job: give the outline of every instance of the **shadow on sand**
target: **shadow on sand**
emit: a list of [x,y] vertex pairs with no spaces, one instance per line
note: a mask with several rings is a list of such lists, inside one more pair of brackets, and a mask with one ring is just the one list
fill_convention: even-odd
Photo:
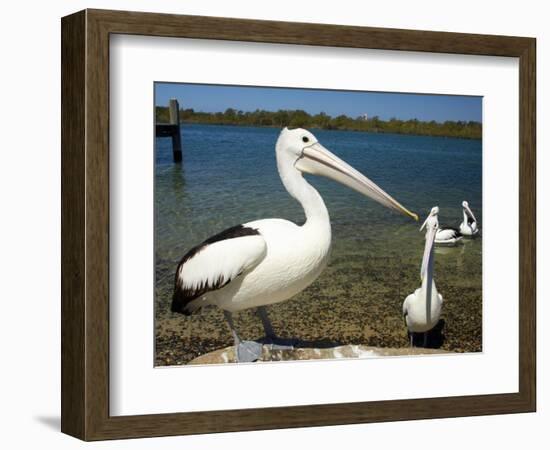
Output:
[[424,333],[412,333],[413,337],[413,343],[415,347],[423,347],[427,348],[438,349],[442,347],[445,341],[445,336],[443,332],[445,325],[445,319],[440,319],[436,326],[431,330],[427,332],[427,345],[424,345]]

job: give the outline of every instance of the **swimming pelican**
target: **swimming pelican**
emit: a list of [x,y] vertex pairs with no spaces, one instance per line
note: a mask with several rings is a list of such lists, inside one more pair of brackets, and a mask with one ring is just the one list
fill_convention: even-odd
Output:
[[461,242],[462,238],[462,235],[459,230],[451,227],[446,227],[437,229],[435,240],[435,244],[439,246],[454,246]]
[[289,194],[301,204],[307,221],[301,226],[279,218],[252,221],[232,227],[208,239],[192,249],[184,256],[176,269],[172,311],[188,315],[204,305],[216,305],[223,310],[235,342],[237,361],[250,362],[257,360],[261,354],[263,344],[253,341],[242,341],[235,329],[232,313],[250,308],[257,308],[269,343],[277,341],[264,306],[289,299],[307,287],[320,275],[327,263],[331,245],[331,226],[328,212],[321,196],[303,177],[303,173],[328,177],[390,208],[418,220],[416,215],[405,208],[373,182],[321,145],[313,134],[303,129],[290,130],[285,128],[280,133],[275,150],[278,171],[283,184]]
[[434,263],[434,244],[438,227],[439,227],[437,214],[438,208],[432,208],[432,211],[425,221],[420,230],[426,227],[425,245],[420,274],[421,278],[421,287],[415,290],[416,291],[405,298],[403,305],[403,317],[410,336],[410,345],[413,346],[414,337],[413,333],[424,333],[424,347],[427,347],[427,339],[428,333],[438,322],[440,317],[443,300],[442,296],[437,291],[433,275]]
[[476,236],[479,232],[477,221],[473,213],[469,207],[468,201],[462,201],[463,213],[463,221],[460,225],[460,232],[465,236],[471,237]]
[[[462,235],[458,229],[451,227],[442,227],[438,226],[436,233],[435,239],[434,243],[439,246],[454,246],[459,243],[462,239]],[[440,207],[436,206],[431,209],[430,215],[435,215],[436,217],[439,213],[439,208]]]

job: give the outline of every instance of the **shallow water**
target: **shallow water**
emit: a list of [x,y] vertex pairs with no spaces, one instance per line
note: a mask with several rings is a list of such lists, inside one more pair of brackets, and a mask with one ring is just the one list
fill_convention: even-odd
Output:
[[[424,236],[417,230],[433,205],[440,206],[440,224],[458,227],[462,217],[461,201],[468,200],[482,227],[482,142],[477,140],[337,131],[312,130],[321,143],[367,176],[409,209],[420,215],[421,223],[416,223],[332,181],[313,177],[308,180],[321,192],[330,213],[333,233],[333,248],[330,265],[317,281],[293,300],[270,307],[270,315],[279,334],[307,339],[329,339],[335,342],[385,346],[406,346],[407,338],[401,315],[401,305],[405,296],[418,287]],[[199,354],[232,342],[219,310],[210,307],[190,318],[169,313],[175,267],[185,252],[208,237],[232,225],[261,218],[280,217],[302,223],[304,218],[301,208],[286,192],[277,173],[274,149],[279,130],[274,128],[198,125],[182,124],[183,164],[173,164],[170,139],[156,139],[155,192],[156,222],[156,294],[157,364],[182,363]],[[440,248],[436,252],[435,280],[445,300],[443,316],[445,324],[437,346],[456,351],[481,351],[481,242],[480,238],[454,248]],[[241,313],[239,332],[252,338],[262,335],[258,321],[251,313]]]

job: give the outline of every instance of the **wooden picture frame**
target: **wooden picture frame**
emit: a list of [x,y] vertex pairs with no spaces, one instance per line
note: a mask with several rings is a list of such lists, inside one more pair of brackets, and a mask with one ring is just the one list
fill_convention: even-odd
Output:
[[[86,10],[62,18],[62,365],[62,432],[86,440],[93,440],[206,433],[451,417],[524,412],[535,411],[536,403],[536,177],[536,141],[535,106],[536,41],[532,38],[281,22],[99,10]],[[127,416],[109,416],[109,38],[110,34],[121,34],[358,48],[513,57],[519,58],[520,100],[519,159],[520,163],[519,244],[519,393],[282,407],[254,409]]]

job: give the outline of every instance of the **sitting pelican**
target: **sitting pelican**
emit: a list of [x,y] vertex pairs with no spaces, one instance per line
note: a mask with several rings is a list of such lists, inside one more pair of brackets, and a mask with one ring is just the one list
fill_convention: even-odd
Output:
[[459,230],[451,227],[444,227],[438,229],[436,233],[435,241],[434,241],[436,245],[441,246],[454,246],[458,244],[462,239],[462,235]]
[[426,227],[425,245],[420,274],[421,280],[421,287],[415,290],[416,291],[405,298],[403,305],[403,317],[410,336],[410,345],[413,346],[414,342],[414,337],[413,333],[424,333],[424,347],[427,347],[427,341],[428,331],[435,327],[438,322],[440,317],[443,300],[442,296],[437,291],[433,277],[434,261],[434,244],[438,227],[439,227],[437,214],[438,208],[434,207],[422,226],[420,230]]
[[301,226],[280,218],[257,220],[232,227],[208,239],[192,249],[184,256],[176,269],[172,311],[188,315],[204,305],[218,305],[223,311],[234,338],[237,362],[253,362],[261,356],[262,344],[254,341],[242,341],[235,329],[232,313],[250,308],[257,308],[268,340],[273,343],[276,337],[264,306],[288,300],[311,284],[320,275],[327,263],[331,245],[331,226],[328,212],[321,196],[303,177],[303,173],[328,177],[390,208],[418,220],[416,215],[405,208],[373,182],[321,145],[313,134],[303,129],[290,130],[285,128],[280,133],[275,150],[278,171],[283,184],[289,194],[301,204],[307,221]]
[[[451,227],[442,227],[438,226],[436,233],[435,239],[434,243],[439,246],[454,246],[459,243],[462,239],[462,235],[458,229]],[[438,216],[440,207],[436,206],[431,209],[430,216]]]
[[465,236],[472,237],[476,236],[479,232],[477,221],[473,213],[469,207],[468,201],[462,201],[463,213],[463,220],[460,226],[460,230],[461,234]]

